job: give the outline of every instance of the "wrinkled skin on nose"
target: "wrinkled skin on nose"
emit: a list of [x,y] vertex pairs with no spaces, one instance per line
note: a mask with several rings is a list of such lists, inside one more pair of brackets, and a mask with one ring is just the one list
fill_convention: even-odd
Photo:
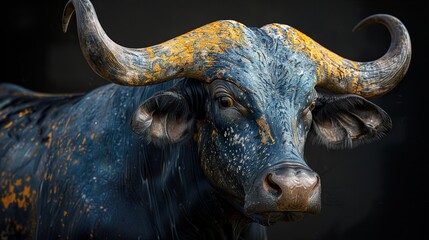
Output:
[[306,212],[316,214],[320,212],[320,198],[321,188],[319,176],[314,172],[308,168],[297,164],[283,164],[265,172],[258,177],[250,190],[246,194],[244,207],[246,214],[250,215],[254,213],[258,213],[283,212],[287,211],[292,212]]

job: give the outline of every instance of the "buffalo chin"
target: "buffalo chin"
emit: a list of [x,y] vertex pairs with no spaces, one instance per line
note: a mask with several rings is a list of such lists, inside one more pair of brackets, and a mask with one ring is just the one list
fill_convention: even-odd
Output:
[[274,224],[277,222],[290,222],[297,221],[301,220],[304,216],[304,212],[285,211],[283,212],[266,212],[255,214],[251,216],[252,220],[253,220],[258,223],[265,226],[269,226]]

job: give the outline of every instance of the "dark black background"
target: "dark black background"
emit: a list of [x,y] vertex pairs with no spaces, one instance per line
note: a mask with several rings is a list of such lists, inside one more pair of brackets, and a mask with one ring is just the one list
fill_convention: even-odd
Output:
[[[268,229],[269,239],[421,239],[429,237],[429,166],[426,152],[429,148],[427,117],[428,81],[427,72],[429,68],[427,57],[429,40],[426,34],[429,28],[429,7],[427,1],[307,1],[303,0],[287,1],[258,1],[254,0],[240,1],[151,1],[135,0],[109,1],[93,0],[101,23],[110,37],[119,44],[130,47],[143,47],[159,43],[213,21],[223,19],[234,19],[248,26],[260,27],[266,24],[277,22],[295,27],[329,49],[346,58],[361,61],[369,61],[381,57],[388,48],[390,39],[387,29],[377,25],[352,33],[353,26],[367,16],[377,13],[387,13],[398,17],[408,29],[412,40],[413,55],[408,73],[398,87],[386,95],[372,100],[388,112],[393,120],[393,129],[383,140],[351,150],[337,151],[307,145],[306,156],[311,167],[322,176],[322,213],[316,216],[307,216],[304,220],[294,223],[278,223]],[[37,91],[50,92],[86,92],[106,83],[89,68],[80,51],[76,32],[75,17],[71,22],[69,33],[63,34],[61,28],[61,14],[66,1],[58,0],[21,1],[9,1],[10,6],[2,6],[2,41],[1,45],[2,67],[0,82],[13,82]]]

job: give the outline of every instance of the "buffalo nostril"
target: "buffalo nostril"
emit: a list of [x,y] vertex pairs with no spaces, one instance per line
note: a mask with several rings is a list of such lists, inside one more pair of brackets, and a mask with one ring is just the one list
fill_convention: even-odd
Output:
[[280,196],[282,194],[282,190],[280,186],[272,179],[272,175],[271,173],[267,175],[264,181],[264,189],[272,194],[276,196]]

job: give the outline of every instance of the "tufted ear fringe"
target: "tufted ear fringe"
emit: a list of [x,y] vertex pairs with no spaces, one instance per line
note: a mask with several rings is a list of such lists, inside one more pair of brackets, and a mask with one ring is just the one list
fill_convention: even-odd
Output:
[[386,112],[379,107],[360,96],[348,94],[346,95],[329,95],[320,94],[316,108],[312,111],[313,117],[313,121],[309,136],[313,143],[326,146],[331,149],[339,149],[352,148],[364,143],[366,143],[380,139],[388,133],[392,127],[392,123],[390,118]]

